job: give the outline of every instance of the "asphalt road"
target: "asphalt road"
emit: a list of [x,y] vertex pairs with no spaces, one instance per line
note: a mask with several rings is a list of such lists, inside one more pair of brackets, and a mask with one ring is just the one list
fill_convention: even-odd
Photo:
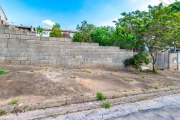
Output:
[[119,119],[120,120],[180,120],[180,105],[176,106],[166,106],[161,108],[155,109],[150,110],[142,111],[136,113],[121,117],[117,118],[117,120]]

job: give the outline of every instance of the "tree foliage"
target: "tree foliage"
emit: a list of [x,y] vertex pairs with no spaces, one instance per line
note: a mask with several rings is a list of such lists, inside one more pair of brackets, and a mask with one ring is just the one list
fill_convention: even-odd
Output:
[[132,50],[136,48],[139,46],[139,41],[137,41],[136,37],[129,33],[127,33],[123,27],[116,28],[108,26],[95,27],[93,24],[87,24],[87,22],[85,21],[83,21],[81,26],[78,25],[77,28],[78,32],[73,36],[73,41],[76,42],[92,42],[99,43],[100,46],[118,46],[123,49],[127,49]]
[[92,24],[88,24],[87,21],[82,21],[81,24],[81,26],[79,25],[78,24],[76,30],[77,28],[78,32],[74,34],[73,39],[74,42],[92,42],[92,40],[91,35],[95,28],[96,27]]
[[180,2],[176,2],[170,5],[172,11],[180,11]]
[[92,41],[98,43],[100,44],[98,45],[105,46],[111,46],[115,45],[114,42],[115,44],[115,39],[114,37],[115,33],[115,29],[112,27],[108,26],[104,26],[102,27],[96,27],[92,33],[91,36]]
[[148,12],[138,10],[133,12],[127,13],[122,13],[123,18],[117,19],[119,20],[115,22],[117,26],[121,26],[127,30],[127,32],[128,32],[137,37],[137,39],[142,41],[143,44],[140,45],[146,45],[151,56],[153,67],[153,71],[155,71],[154,67],[157,57],[158,54],[168,49],[168,46],[172,46],[172,45],[175,40],[177,44],[179,42],[178,38],[180,34],[179,35],[180,20],[179,22],[180,17],[180,13],[179,12],[171,11],[171,7],[165,7],[161,4],[157,5],[159,6],[148,6],[149,10]]
[[60,24],[57,24],[57,23],[53,25],[52,30],[50,33],[50,37],[54,37],[61,38],[63,37],[62,32],[60,28]]
[[39,26],[35,29],[37,30],[37,35],[38,33],[41,37],[44,31],[42,27]]

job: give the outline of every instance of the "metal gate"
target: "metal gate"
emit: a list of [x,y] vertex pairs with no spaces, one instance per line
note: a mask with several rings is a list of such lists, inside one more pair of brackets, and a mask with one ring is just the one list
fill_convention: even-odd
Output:
[[180,51],[178,51],[178,70],[180,70]]
[[169,68],[169,51],[164,51],[166,52],[160,53],[158,54],[157,59],[155,65],[155,69],[164,69]]

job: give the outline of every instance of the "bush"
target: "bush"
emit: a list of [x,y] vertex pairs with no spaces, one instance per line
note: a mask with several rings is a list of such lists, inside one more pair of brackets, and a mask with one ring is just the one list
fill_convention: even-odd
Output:
[[128,66],[138,69],[136,70],[141,70],[141,66],[144,62],[147,66],[150,62],[148,58],[148,54],[144,53],[142,53],[140,54],[135,55],[131,58],[127,59],[124,61],[125,67],[129,67]]
[[154,72],[155,74],[159,74],[161,73],[157,70],[155,70]]
[[111,107],[111,104],[109,102],[105,102],[100,105],[105,108],[106,108],[106,109]]
[[103,94],[99,92],[98,91],[97,96],[98,100],[104,100],[105,98]]

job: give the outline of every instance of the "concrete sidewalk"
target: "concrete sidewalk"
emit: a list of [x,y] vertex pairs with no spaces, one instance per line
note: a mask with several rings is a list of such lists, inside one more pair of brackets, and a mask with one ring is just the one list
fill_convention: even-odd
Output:
[[[112,119],[133,120],[137,120],[135,119],[142,120],[172,120],[170,119],[176,120],[180,120],[180,94],[173,94],[175,95],[170,95],[153,99],[133,103],[117,105],[112,106],[110,109],[106,109],[102,108],[92,109],[90,107],[91,105],[96,106],[101,105],[96,102],[92,102],[61,107],[57,108],[50,108],[43,110],[39,110],[31,111],[24,113],[19,113],[17,117],[15,114],[10,114],[6,116],[2,116],[1,115],[0,120],[16,120],[33,119],[58,120],[93,120]],[[76,109],[84,107],[90,108],[91,110],[76,112]],[[61,114],[65,111],[74,111],[73,113]]]
[[53,120],[51,119],[58,120],[86,120],[102,120],[102,119],[106,120],[110,119],[127,120],[180,120],[180,94],[175,94],[177,95],[171,95],[150,100],[133,103],[129,104],[119,105],[113,107],[109,109],[102,109],[104,108],[92,110],[82,112],[67,114],[67,115],[52,117],[46,118],[46,120]]

